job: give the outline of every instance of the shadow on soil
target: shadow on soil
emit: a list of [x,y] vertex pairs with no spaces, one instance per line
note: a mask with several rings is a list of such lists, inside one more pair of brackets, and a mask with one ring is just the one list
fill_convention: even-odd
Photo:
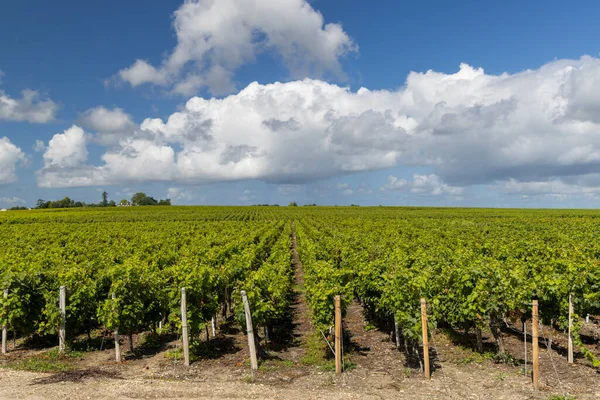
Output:
[[64,382],[80,382],[86,379],[108,378],[109,379],[123,379],[120,373],[113,371],[109,371],[92,368],[90,369],[67,371],[56,373],[49,376],[36,379],[33,381],[32,385],[43,385]]

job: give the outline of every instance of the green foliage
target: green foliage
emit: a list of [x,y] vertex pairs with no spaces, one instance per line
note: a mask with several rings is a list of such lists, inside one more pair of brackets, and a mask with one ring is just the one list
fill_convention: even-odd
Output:
[[[97,312],[99,321],[110,330],[119,329],[120,333],[136,333],[146,330],[159,320],[164,312],[167,304],[167,294],[164,288],[164,276],[154,265],[146,265],[141,258],[133,257],[128,259],[122,264],[114,266],[108,270],[105,278],[110,281],[109,292],[111,296],[100,305]],[[111,298],[114,293],[115,299]]]
[[[600,243],[597,239],[598,211],[425,209],[376,207],[109,207],[100,209],[39,210],[0,214],[0,289],[10,289],[7,299],[0,297],[0,319],[21,336],[35,334],[56,334],[60,321],[58,295],[61,284],[67,286],[67,333],[74,336],[104,325],[124,334],[156,329],[159,321],[167,322],[169,330],[180,328],[180,288],[186,286],[188,299],[188,321],[191,333],[199,333],[216,313],[227,311],[243,317],[239,291],[247,290],[255,326],[275,326],[288,309],[292,287],[291,254],[292,220],[299,254],[304,270],[304,288],[315,327],[326,334],[333,321],[333,297],[341,294],[343,310],[357,298],[376,319],[389,321],[395,317],[405,338],[415,341],[421,334],[420,297],[427,299],[429,324],[433,327],[440,322],[459,330],[501,324],[504,318],[530,319],[532,298],[539,299],[541,321],[565,327],[570,293],[575,300],[575,311],[580,315],[600,313]],[[575,342],[582,353],[597,365],[593,354],[581,344],[576,323]],[[147,195],[138,192],[132,201],[139,205]]]

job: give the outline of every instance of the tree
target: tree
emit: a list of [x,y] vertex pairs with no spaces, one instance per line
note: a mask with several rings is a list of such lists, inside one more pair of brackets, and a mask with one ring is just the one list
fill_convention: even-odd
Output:
[[156,205],[159,203],[152,197],[147,196],[147,197],[142,198],[139,202],[138,205],[145,206],[151,206]]
[[134,194],[131,200],[132,205],[140,205],[140,204],[143,200],[147,198],[147,196],[146,194],[142,192],[137,192],[139,193]]
[[45,200],[41,199],[38,199],[36,203],[36,208],[40,209],[47,208],[48,208],[48,204]]
[[287,206],[291,206],[296,207],[297,205],[297,203],[296,202],[292,202]]
[[122,206],[129,206],[131,203],[126,199],[122,199],[121,201],[120,199],[119,205]]
[[133,205],[145,206],[164,205],[171,205],[171,199],[162,200],[158,201],[152,197],[146,195],[145,193],[139,192],[132,197],[131,201]]
[[109,205],[108,200],[108,194],[105,190],[102,194],[102,200],[100,204],[101,206],[106,207]]

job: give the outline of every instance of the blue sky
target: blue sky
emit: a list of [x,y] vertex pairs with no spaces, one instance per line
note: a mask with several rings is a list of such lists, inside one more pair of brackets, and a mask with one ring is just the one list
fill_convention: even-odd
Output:
[[85,201],[97,201],[104,189],[117,201],[141,190],[158,198],[172,197],[176,204],[318,203],[322,204],[487,206],[498,207],[597,207],[600,194],[600,87],[598,3],[591,1],[422,2],[331,0],[264,0],[256,7],[250,0],[196,1],[58,2],[26,0],[0,5],[0,207],[35,203],[38,198],[54,199],[66,196]]

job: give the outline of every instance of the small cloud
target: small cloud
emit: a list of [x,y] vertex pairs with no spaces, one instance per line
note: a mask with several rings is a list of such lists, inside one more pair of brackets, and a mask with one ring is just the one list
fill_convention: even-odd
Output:
[[44,142],[41,140],[37,139],[33,147],[34,152],[39,153],[39,152],[43,152],[46,150],[46,146]]

